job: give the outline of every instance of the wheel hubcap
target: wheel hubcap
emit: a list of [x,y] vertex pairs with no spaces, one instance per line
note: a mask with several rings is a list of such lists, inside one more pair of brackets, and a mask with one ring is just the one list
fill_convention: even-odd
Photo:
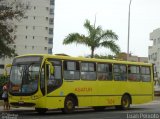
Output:
[[127,101],[129,100],[125,99],[123,101],[123,105],[124,107],[128,107],[129,102]]
[[67,105],[68,109],[72,109],[73,108],[73,104],[71,100],[70,99],[67,103]]

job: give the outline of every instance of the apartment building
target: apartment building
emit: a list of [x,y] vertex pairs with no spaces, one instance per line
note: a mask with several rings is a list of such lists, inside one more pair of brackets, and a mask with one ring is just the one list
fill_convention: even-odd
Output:
[[160,28],[153,30],[150,34],[150,39],[153,43],[151,47],[150,45],[148,48],[148,53],[149,63],[154,63],[155,64],[154,69],[154,70],[156,73],[159,79],[160,77]]
[[[10,47],[13,47],[18,55],[29,54],[52,54],[53,43],[53,39],[54,19],[54,14],[55,0],[23,0],[24,4],[26,4],[26,13],[24,18],[19,21],[13,20],[15,21],[12,21],[16,30],[14,34],[13,33],[14,40],[15,38],[14,44],[11,44]],[[1,58],[3,59],[0,59],[0,74],[2,74],[5,64],[13,62],[12,61],[12,59],[5,58]]]

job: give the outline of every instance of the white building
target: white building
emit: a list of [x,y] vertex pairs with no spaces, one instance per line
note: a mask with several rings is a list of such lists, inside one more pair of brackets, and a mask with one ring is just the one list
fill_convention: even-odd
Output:
[[[23,0],[24,3],[29,3],[29,6],[26,6],[27,11],[24,18],[19,22],[17,21],[13,21],[14,25],[15,29],[16,27],[16,31],[14,34],[15,43],[10,45],[12,46],[10,47],[14,47],[16,52],[18,55],[29,54],[52,54],[53,42],[53,34],[54,18],[54,14],[55,0]],[[11,63],[12,61],[12,59],[0,59],[0,74],[3,72],[4,66],[7,63]]]
[[152,30],[154,31],[150,33],[150,40],[153,41],[153,45],[151,46],[149,46],[148,51],[149,64],[150,63],[154,63],[155,65],[155,69],[154,70],[157,74],[159,79],[160,77],[160,28],[154,30]]

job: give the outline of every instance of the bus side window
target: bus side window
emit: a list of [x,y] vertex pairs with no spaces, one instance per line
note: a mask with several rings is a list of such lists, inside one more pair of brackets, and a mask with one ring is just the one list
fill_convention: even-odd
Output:
[[98,64],[97,65],[97,69],[98,67],[97,71],[98,69],[97,74],[98,80],[112,80],[112,64],[104,64],[100,63]]
[[80,78],[80,71],[79,62],[77,61],[65,61],[63,62],[64,70],[64,79],[67,80],[79,80]]
[[81,62],[81,79],[86,80],[96,80],[97,79],[96,72],[96,63],[88,62]]
[[128,80],[133,81],[140,81],[140,75],[139,66],[129,65],[128,68]]
[[141,77],[143,82],[150,82],[151,80],[151,78],[150,67],[145,66],[141,66],[140,70],[141,68],[140,72],[141,70]]
[[123,81],[127,80],[127,69],[126,65],[120,64],[115,64],[113,65],[114,67],[114,79],[118,81]]

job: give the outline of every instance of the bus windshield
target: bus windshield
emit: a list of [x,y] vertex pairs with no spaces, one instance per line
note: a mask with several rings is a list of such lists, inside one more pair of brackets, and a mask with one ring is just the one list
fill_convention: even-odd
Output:
[[23,95],[24,93],[24,95],[29,94],[27,95],[35,93],[37,91],[38,87],[39,74],[40,68],[40,62],[38,63],[39,62],[28,61],[28,63],[25,59],[25,62],[17,62],[19,59],[16,61],[14,61],[11,71],[10,76],[10,90],[9,90],[11,94]]

